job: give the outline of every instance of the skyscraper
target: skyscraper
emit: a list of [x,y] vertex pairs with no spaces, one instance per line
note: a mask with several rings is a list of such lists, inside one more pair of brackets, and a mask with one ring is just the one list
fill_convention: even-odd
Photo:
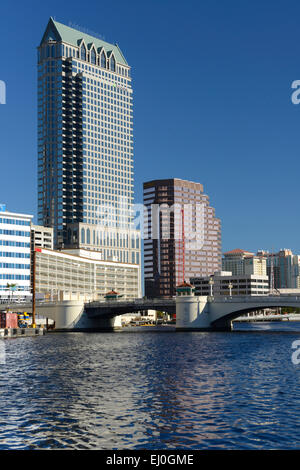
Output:
[[54,248],[76,247],[102,251],[104,259],[113,258],[121,262],[140,263],[140,243],[139,232],[134,229],[132,223],[133,183],[133,148],[132,93],[130,68],[118,45],[109,44],[103,40],[57,22],[50,18],[38,50],[38,224],[54,228]]
[[169,297],[175,295],[176,285],[184,280],[188,280],[193,277],[207,276],[221,269],[221,224],[219,219],[215,217],[215,210],[210,205],[208,196],[204,194],[202,184],[178,179],[168,179],[164,180],[157,180],[144,183],[145,227],[144,254],[145,294],[150,297]]

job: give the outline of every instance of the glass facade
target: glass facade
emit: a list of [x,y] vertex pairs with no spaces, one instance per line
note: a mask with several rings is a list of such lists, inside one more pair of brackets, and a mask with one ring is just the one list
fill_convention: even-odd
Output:
[[[54,247],[58,248],[66,245],[68,241],[68,225],[76,223],[90,224],[99,226],[103,223],[103,210],[105,214],[105,226],[130,229],[132,224],[133,184],[133,147],[132,94],[130,69],[118,47],[88,36],[81,32],[50,20],[38,51],[38,224],[54,228]],[[70,43],[74,36],[76,40]]]
[[215,209],[210,205],[209,198],[203,191],[203,187],[200,183],[176,179],[167,179],[165,180],[155,180],[144,183],[144,204],[146,208],[145,238],[144,245],[144,262],[145,296],[150,297],[173,297],[176,292],[176,286],[185,280],[189,281],[192,277],[209,275],[221,269],[221,222],[215,215]]
[[0,218],[0,299],[23,297],[30,297],[30,230],[31,216],[6,212]]

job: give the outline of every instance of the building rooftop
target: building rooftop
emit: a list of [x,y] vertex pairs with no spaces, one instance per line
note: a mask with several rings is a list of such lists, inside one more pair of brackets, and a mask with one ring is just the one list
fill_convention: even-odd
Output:
[[254,254],[250,252],[240,249],[235,249],[224,253],[224,256],[231,255],[242,255],[242,254],[249,257],[254,256]]
[[111,44],[103,40],[96,37],[90,35],[81,31],[65,25],[56,21],[51,17],[48,23],[46,30],[44,34],[40,46],[44,42],[51,39],[58,41],[62,41],[65,43],[78,47],[83,39],[89,51],[91,49],[93,44],[98,52],[103,49],[108,57],[113,53],[117,62],[124,65],[129,65],[124,57],[122,52],[117,44]]
[[187,287],[192,288],[194,287],[189,283],[188,284],[185,280],[184,282],[178,285],[177,288],[183,288]]

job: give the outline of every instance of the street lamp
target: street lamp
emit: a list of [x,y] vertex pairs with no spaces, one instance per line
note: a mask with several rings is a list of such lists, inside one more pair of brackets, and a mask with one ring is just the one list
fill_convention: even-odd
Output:
[[210,296],[213,297],[213,289],[214,281],[213,277],[210,277],[209,281],[210,289]]
[[228,286],[230,294],[230,298],[232,295],[232,291],[233,285],[230,281],[228,285]]

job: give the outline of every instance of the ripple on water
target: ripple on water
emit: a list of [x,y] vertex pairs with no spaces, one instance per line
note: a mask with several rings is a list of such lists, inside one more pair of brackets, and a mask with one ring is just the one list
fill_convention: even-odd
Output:
[[141,333],[100,334],[60,334],[34,338],[21,338],[16,341],[5,340],[7,365],[0,366],[0,390],[1,398],[0,421],[0,449],[51,449],[58,448],[91,449],[217,449],[300,448],[300,439],[295,432],[299,420],[299,382],[300,366],[294,366],[291,361],[291,343],[300,336],[298,332],[282,333],[243,332],[235,333],[161,333],[154,331],[146,334]]

